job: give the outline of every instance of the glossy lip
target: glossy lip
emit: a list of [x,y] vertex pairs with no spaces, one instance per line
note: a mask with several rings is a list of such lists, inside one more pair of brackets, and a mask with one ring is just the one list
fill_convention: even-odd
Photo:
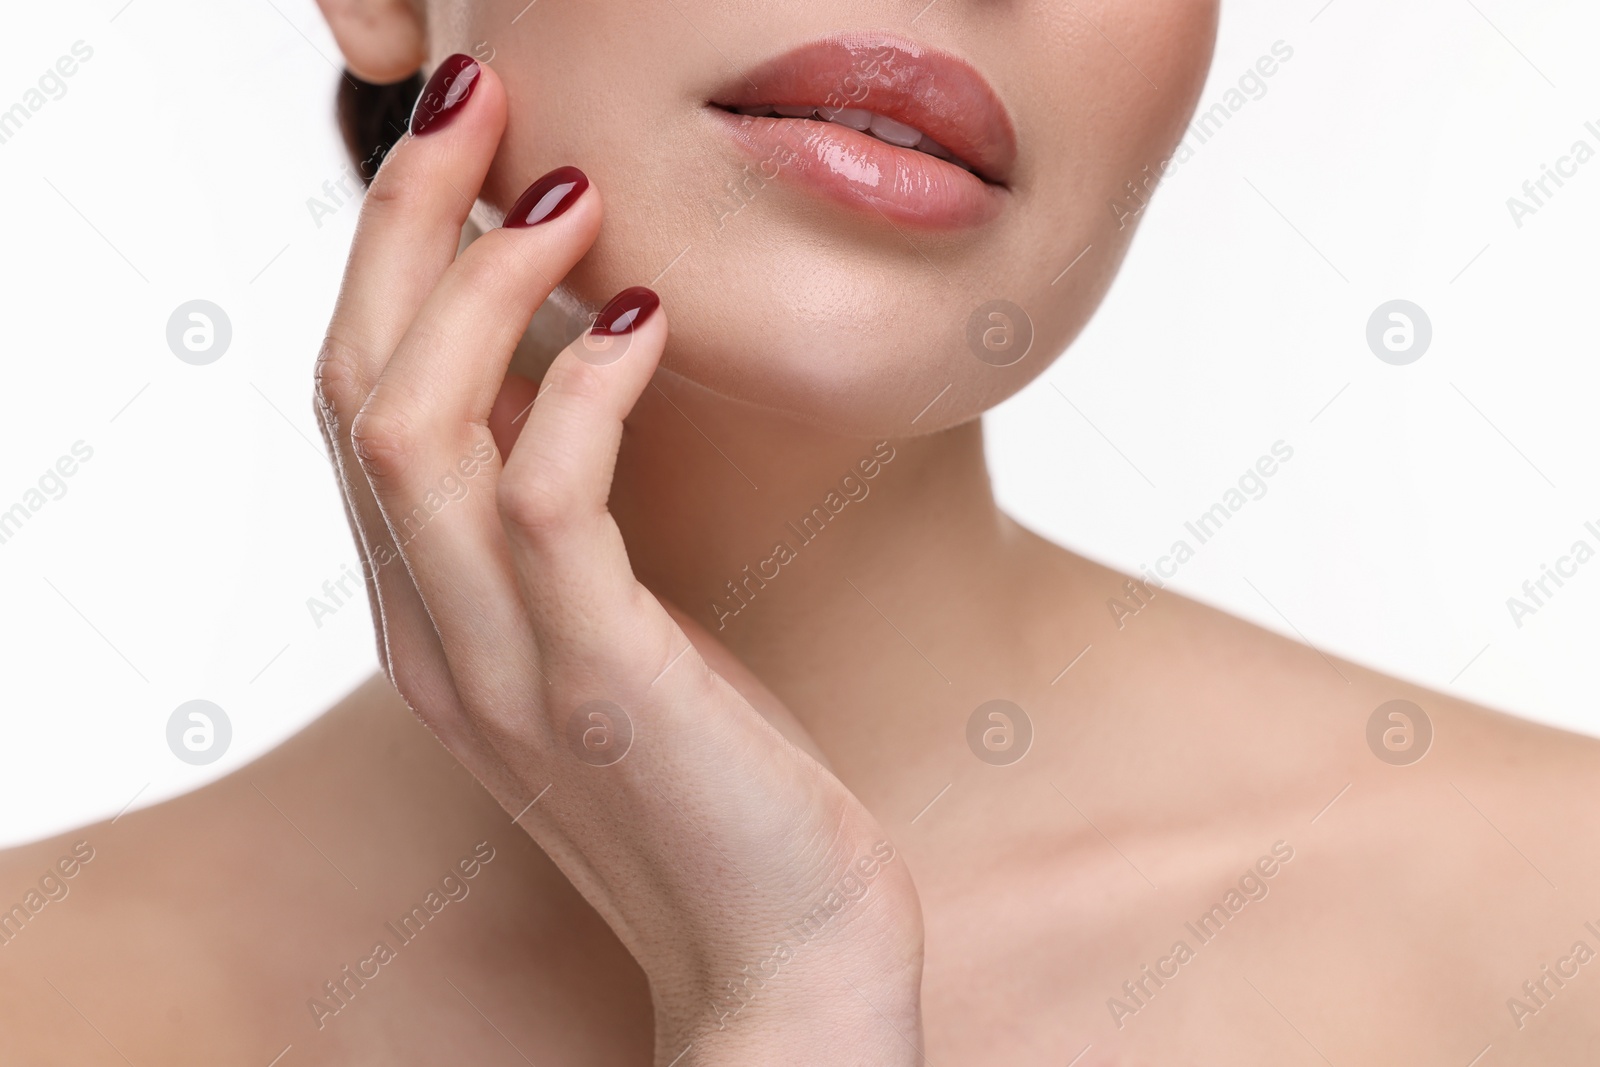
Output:
[[[1016,136],[1007,111],[985,79],[966,62],[890,33],[838,35],[808,44],[765,62],[730,82],[710,99],[713,114],[748,153],[760,160],[763,179],[785,172],[836,199],[902,221],[936,227],[962,227],[989,221],[1001,210],[1009,193],[1006,184],[1017,155]],[[733,109],[762,105],[861,108],[920,130],[972,167],[975,173],[915,149],[900,148],[846,126],[815,120],[734,115]]]

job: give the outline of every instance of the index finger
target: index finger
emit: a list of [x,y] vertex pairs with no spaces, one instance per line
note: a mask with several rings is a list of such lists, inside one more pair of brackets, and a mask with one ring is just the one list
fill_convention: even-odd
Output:
[[485,178],[506,122],[506,93],[497,75],[468,56],[456,53],[442,62],[430,79],[413,114],[411,130],[387,156],[367,191],[319,368],[319,389],[345,429],[427,296],[456,257],[461,231]]

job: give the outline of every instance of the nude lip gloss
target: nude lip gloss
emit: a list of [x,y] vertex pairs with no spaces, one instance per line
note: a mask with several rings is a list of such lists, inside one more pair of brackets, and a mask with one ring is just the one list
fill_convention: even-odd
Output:
[[564,166],[552,171],[536,181],[520,196],[507,214],[503,226],[510,228],[522,228],[534,226],[558,218],[580,199],[589,186],[589,181],[584,173],[576,167]]
[[431,75],[416,103],[410,122],[410,134],[417,136],[444,128],[451,122],[470,97],[478,81],[481,69],[476,61],[464,54],[456,53],[446,58]]
[[[707,116],[725,128],[739,150],[762,169],[762,178],[777,179],[855,210],[862,218],[941,230],[973,228],[993,222],[1006,208],[1020,147],[1006,106],[983,74],[961,58],[898,35],[873,31],[836,34],[790,50],[735,77],[708,100]],[[926,138],[940,149],[939,154],[916,147]]]

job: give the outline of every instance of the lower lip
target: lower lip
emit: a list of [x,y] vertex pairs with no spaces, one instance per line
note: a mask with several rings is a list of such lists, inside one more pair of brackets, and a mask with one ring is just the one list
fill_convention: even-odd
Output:
[[812,189],[846,206],[899,223],[938,229],[970,228],[991,221],[1002,211],[1007,192],[954,165],[917,150],[896,147],[847,127],[820,121],[748,116],[711,109],[746,153],[758,162],[754,175],[765,181],[781,177]]

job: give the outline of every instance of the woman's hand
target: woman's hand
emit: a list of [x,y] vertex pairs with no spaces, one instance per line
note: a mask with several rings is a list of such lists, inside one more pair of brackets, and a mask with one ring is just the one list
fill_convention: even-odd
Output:
[[535,398],[532,383],[506,374],[511,352],[536,309],[593,243],[601,223],[601,197],[576,170],[556,172],[519,201],[505,224],[456,254],[461,227],[483,182],[506,121],[506,94],[493,72],[452,56],[423,94],[423,122],[387,157],[367,196],[335,314],[317,365],[317,408],[364,558],[384,668],[406,702],[552,857],[643,966],[654,992],[657,1064],[888,1064],[920,1061],[921,913],[910,877],[873,818],[833,776],[770,725],[725,674],[753,694],[754,679],[710,667],[734,662],[703,630],[672,614],[637,581],[606,502],[625,417],[653,376],[667,336],[667,320],[650,290],[628,290],[600,316],[597,327],[557,356]]

